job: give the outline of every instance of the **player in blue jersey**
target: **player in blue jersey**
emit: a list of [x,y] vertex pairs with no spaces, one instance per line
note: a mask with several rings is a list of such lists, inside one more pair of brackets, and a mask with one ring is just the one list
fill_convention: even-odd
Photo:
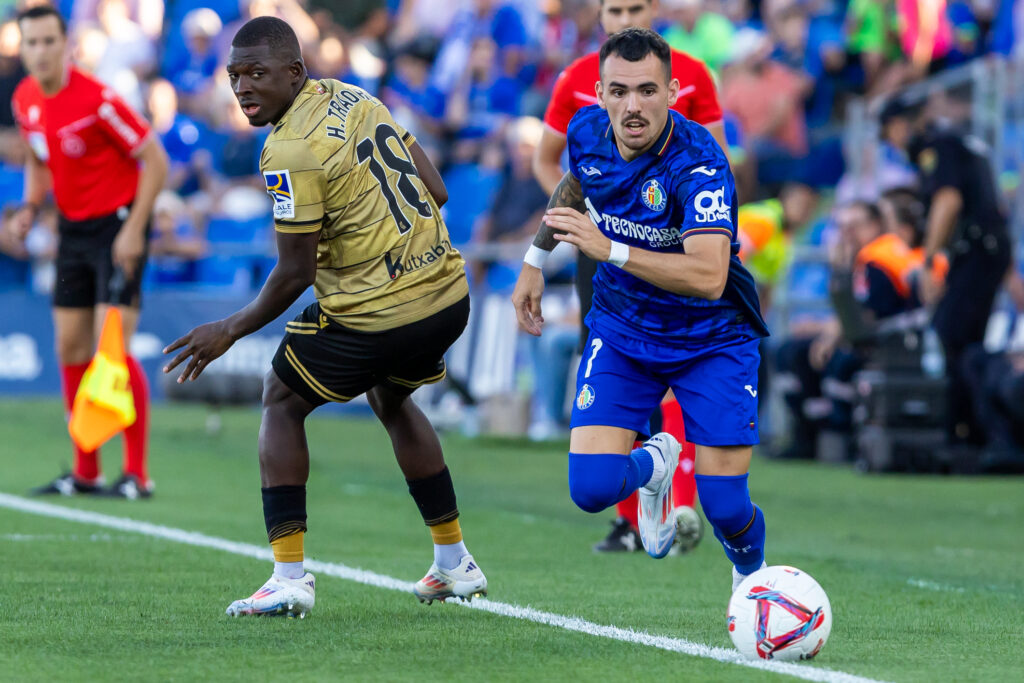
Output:
[[675,531],[671,516],[671,478],[681,446],[667,433],[656,434],[635,451],[630,447],[669,387],[679,399],[688,429],[687,438],[696,444],[696,483],[704,513],[734,566],[734,585],[764,564],[765,523],[762,511],[751,503],[746,481],[753,445],[758,442],[757,401],[758,340],[769,333],[762,319],[753,279],[739,262],[734,181],[724,154],[705,129],[668,109],[679,93],[679,82],[671,78],[670,49],[659,35],[647,29],[629,29],[613,35],[600,50],[601,79],[597,87],[599,104],[579,110],[568,128],[569,169],[552,196],[547,213],[526,258],[512,297],[521,328],[534,335],[542,334],[543,257],[560,241],[570,243],[600,263],[594,278],[594,302],[586,321],[591,332],[577,375],[577,394],[571,421],[569,481],[571,499],[586,512],[599,512],[640,489],[640,536],[648,553],[657,558],[668,553]]

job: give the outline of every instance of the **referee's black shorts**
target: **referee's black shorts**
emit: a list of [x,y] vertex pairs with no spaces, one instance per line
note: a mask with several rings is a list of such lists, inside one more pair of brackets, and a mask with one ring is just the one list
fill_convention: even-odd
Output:
[[340,325],[321,312],[319,303],[312,304],[286,326],[286,333],[272,361],[274,372],[289,388],[314,406],[328,402],[346,402],[381,384],[389,384],[395,389],[409,393],[421,385],[440,381],[447,373],[443,355],[459,337],[467,325],[470,307],[468,295],[458,302],[420,321],[381,332],[359,332]]
[[[145,253],[130,279],[115,278],[116,271],[112,259],[112,244],[129,212],[125,206],[115,212],[101,217],[79,221],[71,221],[63,216],[59,216],[58,227],[59,239],[56,263],[56,276],[53,295],[54,307],[90,308],[100,304],[111,304],[138,308],[141,301],[140,285],[146,259]],[[146,242],[148,247],[149,227],[147,226]]]

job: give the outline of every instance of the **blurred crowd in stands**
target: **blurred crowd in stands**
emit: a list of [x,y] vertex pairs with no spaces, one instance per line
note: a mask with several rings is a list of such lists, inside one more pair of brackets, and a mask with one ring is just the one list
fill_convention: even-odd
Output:
[[[291,23],[298,35],[312,76],[337,78],[362,86],[382,99],[442,169],[450,187],[449,224],[455,243],[475,246],[520,242],[532,232],[545,199],[530,175],[528,159],[539,136],[541,116],[558,72],[575,58],[598,48],[604,37],[598,20],[599,0],[197,0],[58,0],[55,4],[69,19],[73,59],[108,83],[153,122],[174,164],[169,185],[158,205],[147,286],[198,283],[242,290],[257,285],[268,267],[262,257],[271,253],[267,201],[257,180],[258,156],[267,130],[250,128],[230,93],[223,67],[232,34],[248,18],[272,13]],[[1024,8],[1012,0],[661,0],[656,27],[674,47],[705,61],[717,79],[735,171],[745,202],[775,195],[781,186],[794,183],[811,190],[834,188],[844,172],[840,134],[846,104],[852,96],[882,94],[940,70],[989,53],[1007,54],[1020,48]],[[0,244],[8,284],[30,281],[35,289],[47,290],[47,261],[53,250],[53,216],[46,214],[27,245]],[[42,0],[0,0],[0,92],[9,96],[22,76],[14,12]],[[16,141],[9,108],[0,106],[0,197],[7,206],[19,200],[23,149]],[[511,269],[479,267],[473,275],[492,278],[495,286],[508,285]],[[209,250],[216,242],[227,242],[226,249]]]
[[[338,79],[361,86],[384,101],[442,171],[451,198],[444,210],[453,242],[468,256],[473,284],[493,292],[512,288],[525,243],[533,236],[547,199],[531,173],[531,160],[543,130],[542,118],[556,77],[573,59],[598,49],[604,39],[597,0],[59,0],[54,3],[67,17],[74,61],[97,74],[151,121],[173,162],[168,186],[156,203],[146,287],[204,287],[239,293],[258,287],[274,263],[270,202],[259,179],[258,158],[268,130],[249,127],[228,86],[224,65],[231,38],[242,23],[257,15],[277,15],[296,29],[310,76]],[[885,232],[911,214],[919,242],[923,208],[897,193],[918,184],[913,162],[884,138],[857,165],[844,158],[844,130],[853,101],[879,102],[906,87],[975,60],[1024,57],[1024,0],[660,0],[655,27],[671,45],[705,62],[716,80],[740,202],[743,256],[760,283],[767,309],[785,276],[796,308],[804,291],[826,300],[830,268],[827,257],[791,270],[793,242],[814,245],[848,270],[858,270],[857,250],[879,236],[844,232],[843,222],[856,221]],[[45,210],[25,244],[0,243],[0,286],[49,291],[57,217]],[[779,335],[805,339],[800,356],[820,374],[832,358],[845,362],[835,323],[821,317],[808,323],[796,316]],[[19,62],[16,11],[43,0],[0,0],[0,99],[6,102],[24,74]],[[0,202],[8,211],[20,201],[24,147],[18,143],[9,107],[0,105]],[[540,388],[545,435],[565,417],[561,365],[550,388]],[[962,124],[971,114],[969,93],[947,98],[934,118]],[[546,339],[567,363],[573,351],[574,308],[568,308],[560,334]],[[1019,174],[1000,160],[994,165],[1006,199],[1019,191]],[[1024,145],[1020,120],[1005,126],[1004,146]],[[572,259],[564,259],[563,281],[572,279]]]

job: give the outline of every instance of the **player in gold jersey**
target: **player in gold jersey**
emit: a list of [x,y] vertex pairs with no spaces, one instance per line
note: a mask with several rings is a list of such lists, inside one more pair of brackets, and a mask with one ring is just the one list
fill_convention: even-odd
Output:
[[314,603],[314,577],[303,568],[309,458],[303,422],[312,409],[329,401],[345,402],[363,393],[390,436],[398,463],[434,541],[434,564],[413,589],[421,601],[486,594],[487,581],[463,543],[454,489],[435,431],[409,396],[419,385],[439,381],[445,374],[443,354],[462,333],[470,311],[463,257],[452,246],[439,208],[447,199],[443,181],[412,135],[396,123],[382,103],[360,88],[333,80],[308,78],[295,34],[287,23],[272,17],[259,17],[245,24],[233,38],[227,66],[230,84],[251,126],[273,125],[261,156],[261,170],[272,200],[279,260],[255,301],[226,319],[201,325],[167,347],[165,353],[180,352],[165,366],[166,373],[188,360],[179,382],[194,379],[237,340],[279,317],[312,283],[318,300],[290,323],[264,382],[263,415],[258,444],[265,523],[275,559],[274,574],[253,596],[231,603],[228,615],[269,614],[305,615]]

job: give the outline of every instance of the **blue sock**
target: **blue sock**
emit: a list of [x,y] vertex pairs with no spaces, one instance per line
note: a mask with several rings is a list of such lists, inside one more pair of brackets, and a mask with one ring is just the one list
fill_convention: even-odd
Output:
[[628,468],[631,473],[631,477],[627,483],[629,491],[622,499],[624,499],[634,491],[639,488],[647,484],[653,476],[654,468],[654,460],[652,454],[644,448],[640,447],[632,451],[629,456],[630,460]]
[[649,481],[653,472],[653,458],[645,449],[638,449],[627,455],[610,453],[602,454],[587,454],[569,453],[569,481],[570,495],[575,504],[585,511],[594,513],[599,512],[627,498],[641,486]]
[[700,501],[706,517],[713,528],[715,536],[722,544],[727,556],[741,574],[749,574],[759,569],[764,561],[764,550],[766,531],[764,516],[760,509],[751,502],[747,485],[748,474],[736,476],[717,476],[699,475],[695,476]]

